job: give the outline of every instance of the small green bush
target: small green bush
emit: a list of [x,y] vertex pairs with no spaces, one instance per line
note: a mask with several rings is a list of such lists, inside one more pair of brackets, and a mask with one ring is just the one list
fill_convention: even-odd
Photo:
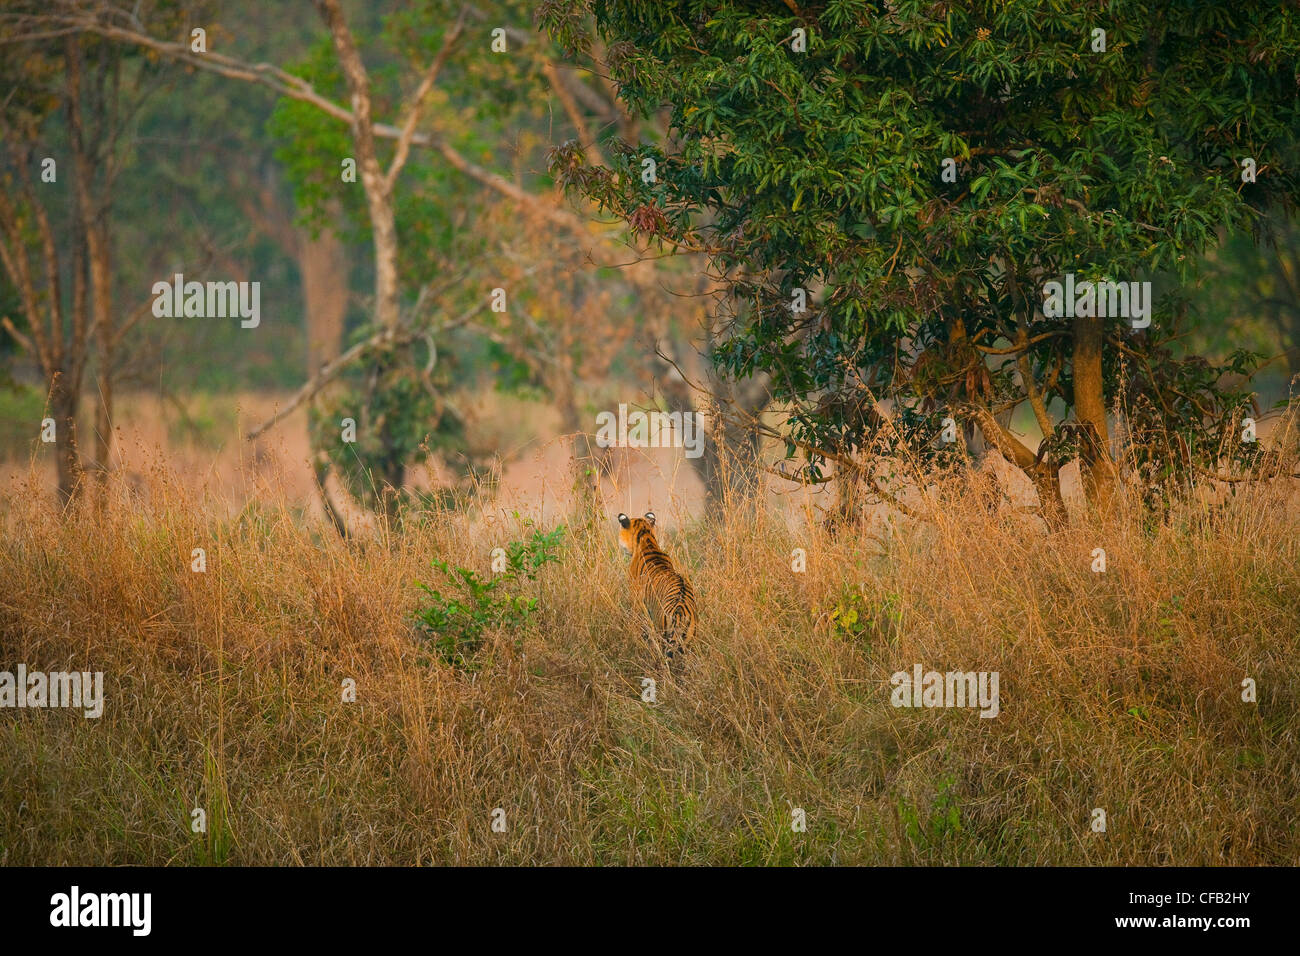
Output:
[[415,612],[416,627],[432,639],[433,645],[444,662],[463,670],[478,669],[475,657],[487,629],[495,627],[514,629],[522,626],[537,607],[537,599],[510,592],[507,586],[534,579],[543,565],[560,560],[557,555],[565,529],[563,525],[545,533],[535,530],[527,540],[511,542],[505,549],[506,568],[485,581],[474,571],[437,558],[431,560],[432,568],[442,576],[445,592],[422,582],[415,582],[430,600]]

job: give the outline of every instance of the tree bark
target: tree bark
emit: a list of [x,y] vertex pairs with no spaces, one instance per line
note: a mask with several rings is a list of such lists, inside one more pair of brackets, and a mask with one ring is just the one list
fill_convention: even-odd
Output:
[[1081,440],[1081,470],[1085,493],[1090,503],[1104,513],[1113,509],[1116,491],[1117,471],[1111,451],[1103,383],[1103,319],[1095,316],[1088,317],[1080,316],[1074,320],[1073,382],[1073,407],[1083,432]]
[[[0,318],[0,325],[31,355],[45,380],[49,409],[55,424],[55,450],[58,495],[62,505],[70,504],[79,492],[82,466],[77,440],[76,421],[87,352],[86,341],[87,315],[84,248],[79,220],[73,216],[71,335],[65,330],[61,278],[62,265],[50,220],[32,183],[29,171],[33,145],[20,139],[18,132],[5,128],[0,142],[11,143],[23,199],[33,219],[39,244],[41,269],[32,264],[22,216],[7,192],[0,192],[0,263],[18,291],[29,333],[24,334],[6,317]],[[43,274],[43,287],[38,294],[36,275]]]
[[[401,325],[398,267],[398,242],[391,191],[399,165],[396,160],[388,175],[382,169],[376,151],[369,78],[353,37],[337,0],[316,0],[316,7],[330,31],[339,63],[351,94],[352,112],[350,123],[357,163],[366,200],[374,247],[375,276],[374,323],[395,335]],[[397,495],[405,479],[405,465],[394,461],[380,477],[379,497],[391,524],[397,517],[398,504]],[[387,421],[375,422],[381,445],[386,450],[393,446]],[[393,355],[375,365],[372,382],[384,377]]]
[[81,464],[76,438],[76,421],[79,390],[72,387],[68,376],[62,369],[55,373],[49,396],[51,412],[56,424],[56,461],[58,494],[61,503],[66,504],[74,500],[81,476]]
[[1033,484],[1038,495],[1041,515],[1050,532],[1065,528],[1068,518],[1061,492],[1059,474],[1061,466],[1045,457],[1040,457],[1018,440],[1003,423],[999,422],[990,409],[979,406],[970,406],[974,419],[986,444],[998,450],[1004,457],[1028,476]]
[[[711,396],[716,414],[707,428],[701,428],[702,455],[688,459],[704,485],[707,506],[718,509],[730,498],[742,498],[755,490],[758,476],[758,461],[761,436],[752,426],[771,399],[766,377],[756,377],[743,381],[724,380],[717,375],[712,365],[713,333],[706,329],[703,355],[678,336],[671,336],[671,349],[660,386],[676,410],[704,416]],[[706,390],[707,394],[692,386],[687,374]],[[657,347],[661,352],[666,340],[660,340]]]
[[348,304],[348,265],[343,245],[336,233],[326,229],[314,238],[305,230],[299,230],[296,253],[303,288],[307,327],[308,375],[314,374],[325,364],[338,357],[340,353]]
[[398,243],[388,178],[381,167],[376,153],[374,123],[368,75],[337,0],[316,0],[316,5],[333,38],[335,49],[351,95],[353,109],[350,122],[357,163],[366,199],[375,250],[375,301],[374,312],[376,324],[395,331],[400,323],[398,272]]
[[77,214],[90,270],[90,321],[98,352],[95,405],[95,465],[97,494],[100,504],[104,503],[105,485],[112,445],[114,342],[112,311],[111,246],[108,233],[108,197],[95,197],[95,166],[86,140],[82,106],[82,53],[80,40],[69,37],[66,42],[68,117],[75,171],[74,180]]

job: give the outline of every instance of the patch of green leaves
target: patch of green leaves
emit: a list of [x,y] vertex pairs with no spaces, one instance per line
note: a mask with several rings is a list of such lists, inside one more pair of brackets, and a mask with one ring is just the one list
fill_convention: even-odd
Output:
[[534,530],[526,540],[512,542],[504,548],[506,569],[484,579],[475,571],[438,558],[431,559],[431,567],[442,578],[437,586],[416,581],[428,599],[415,613],[416,628],[429,639],[441,660],[458,669],[469,671],[478,669],[477,653],[482,646],[484,633],[490,629],[517,630],[523,626],[538,608],[538,599],[519,593],[519,584],[533,580],[545,565],[558,561],[565,527],[561,525],[548,532]]

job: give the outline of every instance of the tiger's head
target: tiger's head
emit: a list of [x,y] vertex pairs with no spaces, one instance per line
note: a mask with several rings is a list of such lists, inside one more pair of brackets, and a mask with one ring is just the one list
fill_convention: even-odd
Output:
[[639,532],[643,529],[653,529],[655,525],[655,516],[653,512],[646,512],[644,518],[630,518],[625,514],[620,513],[617,518],[620,525],[619,540],[620,547],[629,554],[634,553]]

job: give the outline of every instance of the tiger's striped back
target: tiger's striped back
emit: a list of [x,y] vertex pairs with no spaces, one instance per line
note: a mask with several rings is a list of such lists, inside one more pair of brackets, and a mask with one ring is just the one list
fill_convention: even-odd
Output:
[[661,635],[670,667],[675,663],[680,664],[681,652],[694,638],[697,612],[696,597],[688,580],[674,568],[671,560],[659,546],[653,529],[655,520],[653,512],[647,512],[644,518],[629,519],[627,515],[620,514],[618,519],[621,526],[619,537],[621,547],[632,555],[629,574],[633,596],[644,604],[654,625]]

